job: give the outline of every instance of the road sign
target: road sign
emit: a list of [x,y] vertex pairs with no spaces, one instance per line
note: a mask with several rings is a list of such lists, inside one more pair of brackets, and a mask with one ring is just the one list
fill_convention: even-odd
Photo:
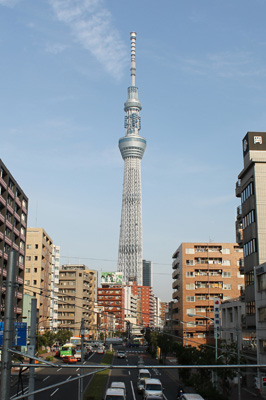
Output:
[[218,298],[214,298],[214,333],[216,338],[219,339],[220,337],[220,299]]
[[[27,340],[27,323],[18,322],[14,322],[14,337],[12,345],[15,346],[26,346]],[[4,345],[3,344],[4,322],[0,322],[0,345]]]

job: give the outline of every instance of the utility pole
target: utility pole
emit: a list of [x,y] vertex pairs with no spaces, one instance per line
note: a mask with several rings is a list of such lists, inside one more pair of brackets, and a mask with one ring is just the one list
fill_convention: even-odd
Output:
[[[32,297],[31,302],[31,316],[30,337],[30,344],[28,347],[28,354],[31,356],[35,356],[36,342],[36,323],[37,303],[37,299]],[[35,367],[30,367],[29,370],[29,393],[30,393],[34,392],[35,386]],[[34,400],[34,395],[29,394],[28,399],[29,400]],[[34,364],[36,360],[30,359],[30,364]]]
[[13,340],[14,320],[14,303],[16,283],[17,252],[15,250],[11,250],[9,254],[8,263],[6,285],[5,307],[4,322],[3,342],[2,351],[1,374],[1,400],[10,400],[10,389],[11,367],[11,352],[8,350],[11,349]]
[[[80,330],[81,334],[81,363],[83,366],[84,358],[84,343],[85,327],[84,318],[82,318],[81,321],[81,326]],[[83,368],[81,368],[81,372],[80,373],[81,377],[79,381],[80,381],[79,390],[79,400],[82,400],[83,398],[83,379],[82,374],[83,376],[84,372]]]

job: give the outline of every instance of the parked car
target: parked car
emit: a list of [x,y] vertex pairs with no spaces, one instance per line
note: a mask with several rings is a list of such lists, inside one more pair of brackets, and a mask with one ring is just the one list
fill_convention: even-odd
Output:
[[120,358],[125,358],[126,354],[125,355],[125,351],[121,351],[123,350],[117,352],[117,357]]
[[143,396],[145,400],[148,399],[149,396],[157,396],[157,399],[163,399],[163,389],[161,381],[159,379],[147,378],[146,378],[144,383]]

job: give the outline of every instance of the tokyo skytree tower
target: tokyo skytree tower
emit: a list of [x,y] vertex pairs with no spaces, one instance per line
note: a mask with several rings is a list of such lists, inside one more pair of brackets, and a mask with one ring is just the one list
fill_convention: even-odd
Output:
[[130,278],[136,280],[138,285],[142,285],[142,205],[141,176],[141,162],[146,146],[146,140],[138,134],[141,128],[141,121],[139,113],[142,108],[140,101],[138,99],[138,89],[135,85],[136,66],[135,57],[135,51],[136,33],[132,31],[130,35],[131,45],[131,85],[128,89],[128,98],[124,105],[126,135],[119,140],[119,147],[124,163],[124,176],[122,205],[118,259],[117,271],[123,272],[125,282],[128,283]]

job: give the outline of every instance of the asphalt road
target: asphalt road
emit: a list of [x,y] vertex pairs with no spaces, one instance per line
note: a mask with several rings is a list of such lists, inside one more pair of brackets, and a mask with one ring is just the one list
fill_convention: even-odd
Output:
[[[66,369],[60,366],[57,368],[46,368],[36,369],[35,390],[41,389],[55,384],[55,387],[44,391],[35,395],[35,400],[78,400],[78,381],[71,382],[72,378],[77,377],[80,372],[78,365],[74,365]],[[110,387],[112,381],[122,381],[126,384],[127,400],[142,400],[142,395],[137,393],[137,383],[138,369],[134,368],[131,369],[123,368],[123,366],[136,366],[141,359],[146,366],[155,365],[156,361],[147,354],[145,347],[133,348],[123,348],[126,352],[126,359],[118,359],[115,354],[113,364],[118,366],[121,365],[121,369],[112,369],[108,378],[107,387]],[[151,367],[150,371],[152,378],[160,379],[164,388],[164,392],[165,400],[176,400],[177,389],[176,378],[173,373],[169,374],[165,369],[163,370]],[[85,363],[95,365],[100,364],[104,355],[93,353]],[[26,394],[28,389],[28,374],[23,378],[24,394]],[[15,398],[18,392],[17,386],[12,388],[12,395],[11,399]],[[84,390],[89,383],[90,377],[84,377]],[[85,374],[93,371],[85,368],[84,373]],[[59,382],[66,382],[65,384],[58,386]],[[123,349],[120,345],[114,350]],[[64,364],[58,361],[58,363]],[[21,386],[20,393],[21,395]]]

